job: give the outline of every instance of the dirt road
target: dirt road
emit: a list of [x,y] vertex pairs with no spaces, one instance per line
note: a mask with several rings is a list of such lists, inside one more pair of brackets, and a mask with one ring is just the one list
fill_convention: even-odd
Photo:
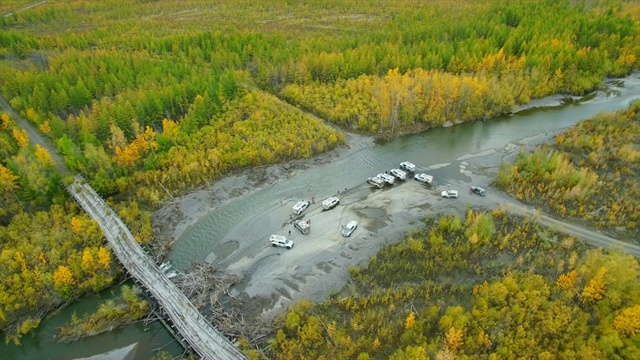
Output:
[[27,5],[15,11],[9,12],[5,14],[4,13],[4,17],[8,17],[16,13],[30,9],[31,9],[44,4],[48,2],[45,0],[46,1],[42,1],[35,3]]
[[593,230],[561,220],[553,218],[547,215],[540,214],[535,210],[530,207],[510,201],[504,209],[516,215],[527,216],[535,218],[540,224],[566,234],[574,236],[596,247],[620,251],[640,258],[640,246],[628,243],[612,238],[597,231]]
[[55,168],[62,176],[71,176],[72,173],[65,164],[61,156],[57,154],[56,150],[49,140],[45,139],[35,126],[24,119],[12,108],[2,96],[0,96],[0,106],[2,110],[11,116],[18,126],[27,132],[31,144],[38,144],[47,150],[52,157],[56,164]]
[[[494,189],[489,190],[486,197],[476,196],[472,195],[471,204],[492,209],[500,206],[505,210],[512,214],[525,217],[529,217],[536,220],[540,224],[559,232],[573,236],[594,246],[609,249],[614,249],[640,258],[640,246],[628,242],[624,242],[601,233],[597,230],[570,223],[565,220],[555,218],[520,202],[506,194]],[[459,183],[460,187],[464,185]]]

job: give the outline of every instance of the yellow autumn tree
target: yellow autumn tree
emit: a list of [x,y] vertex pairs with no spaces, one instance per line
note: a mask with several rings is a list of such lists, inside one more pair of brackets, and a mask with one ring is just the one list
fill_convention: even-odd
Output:
[[66,266],[60,265],[54,274],[53,277],[55,291],[62,297],[68,299],[71,294],[72,286],[75,282],[73,275],[70,269]]
[[573,287],[575,284],[577,277],[578,273],[574,270],[570,272],[569,273],[560,275],[557,281],[556,280],[556,284],[560,289],[564,290],[567,290]]
[[607,283],[605,276],[607,272],[607,268],[601,267],[598,271],[595,277],[589,281],[582,291],[581,296],[583,303],[587,304],[596,302],[602,299],[604,296]]
[[55,164],[55,163],[50,153],[44,148],[39,144],[36,144],[35,155],[36,161],[44,167],[49,167]]
[[634,336],[640,332],[640,305],[635,305],[635,306],[626,308],[621,311],[619,315],[614,318],[614,327],[619,334],[630,336]]
[[468,226],[472,224],[473,223],[475,218],[475,214],[473,210],[474,209],[469,209],[467,215],[465,224]]
[[37,113],[34,108],[29,108],[26,113],[26,118],[32,122],[35,123],[37,123],[39,119],[39,117]]
[[12,124],[12,120],[8,114],[3,112],[4,113],[0,114],[0,129],[6,129]]
[[29,142],[29,138],[28,135],[25,130],[16,128],[12,129],[12,134],[14,138],[15,138],[17,143],[20,148],[24,148],[28,146]]
[[16,180],[19,178],[13,174],[13,172],[1,164],[0,165],[0,193],[6,191],[13,191],[16,187]]
[[81,233],[83,229],[83,224],[82,220],[76,217],[72,217],[71,222],[71,229],[72,233],[77,235]]
[[21,270],[24,274],[27,270],[27,266],[25,258],[22,252],[18,251],[17,250],[14,254],[14,258],[16,262],[20,265],[21,269]]
[[111,261],[111,257],[110,253],[106,248],[102,247],[100,247],[98,251],[98,264],[105,270],[109,270],[110,268]]
[[456,329],[455,327],[451,327],[445,336],[445,344],[450,350],[454,351],[459,348],[464,344],[463,338],[464,334],[462,329]]
[[22,322],[18,328],[18,333],[21,335],[25,334],[32,330],[37,328],[39,325],[42,319],[38,319],[28,318]]
[[49,120],[45,121],[41,124],[39,126],[39,130],[43,133],[49,135],[51,135],[51,131],[52,131],[51,127],[48,121]]
[[115,154],[114,161],[118,166],[127,167],[131,167],[145,154],[151,149],[157,149],[157,144],[155,140],[156,134],[154,130],[149,127],[147,127],[144,133],[138,134],[134,140],[129,144],[123,147],[119,146],[115,146]]
[[405,323],[405,329],[411,329],[415,324],[415,313],[412,311],[407,317]]
[[89,249],[85,248],[83,252],[82,259],[82,263],[81,263],[83,271],[87,274],[92,275],[94,274],[96,267],[96,263],[93,255]]
[[162,134],[167,138],[171,140],[175,140],[175,138],[179,132],[180,129],[178,124],[174,121],[165,118],[162,122],[163,128]]

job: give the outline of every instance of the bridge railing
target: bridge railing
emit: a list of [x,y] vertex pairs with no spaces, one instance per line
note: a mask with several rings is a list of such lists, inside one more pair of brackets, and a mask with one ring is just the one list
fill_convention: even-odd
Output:
[[201,358],[210,359],[246,359],[245,355],[225,337],[212,326],[182,292],[159,268],[146,254],[126,225],[122,221],[106,203],[80,176],[76,176],[75,182],[67,187],[68,191],[86,212],[99,224],[112,248],[115,255],[130,273],[134,277],[153,295],[187,343]]

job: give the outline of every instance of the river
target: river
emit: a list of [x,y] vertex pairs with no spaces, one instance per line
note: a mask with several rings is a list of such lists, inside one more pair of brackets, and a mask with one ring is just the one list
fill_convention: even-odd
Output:
[[[159,321],[154,321],[146,326],[140,323],[81,340],[72,344],[58,343],[53,338],[56,329],[69,321],[74,311],[79,317],[86,313],[93,313],[100,302],[108,300],[120,295],[120,286],[112,289],[107,289],[94,296],[88,296],[76,301],[56,314],[44,319],[38,329],[31,334],[21,339],[21,346],[0,342],[0,359],[5,360],[21,359],[28,360],[41,360],[48,359],[63,360],[87,357],[137,343],[134,360],[148,360],[156,350],[161,348],[174,356],[180,354],[184,351],[173,337]],[[130,286],[134,284],[130,281],[125,284]]]
[[229,203],[203,216],[194,224],[188,227],[174,244],[168,259],[178,268],[184,270],[192,263],[204,260],[209,254],[214,253],[219,260],[225,247],[220,247],[220,242],[229,231],[249,217],[283,201],[291,201],[297,199],[310,199],[313,194],[316,199],[323,199],[341,190],[361,184],[369,177],[389,169],[391,164],[397,165],[403,161],[411,161],[420,168],[429,169],[429,174],[434,175],[436,182],[446,183],[447,179],[466,180],[470,179],[460,169],[459,163],[463,161],[474,163],[477,168],[497,166],[507,149],[540,143],[547,139],[548,135],[569,127],[600,112],[608,112],[623,109],[640,96],[640,72],[625,79],[605,82],[606,90],[587,96],[585,101],[560,101],[557,96],[539,100],[512,115],[508,115],[489,120],[433,129],[420,134],[405,136],[364,148],[345,157],[298,172],[292,177],[235,199]]
[[[270,207],[282,200],[316,197],[322,199],[342,189],[359,185],[368,177],[388,169],[389,165],[408,160],[429,171],[441,183],[451,179],[469,179],[459,166],[462,161],[473,163],[477,167],[495,167],[501,160],[507,149],[534,145],[547,139],[549,135],[571,126],[598,113],[624,109],[634,100],[640,98],[640,73],[635,73],[625,79],[605,82],[605,91],[595,93],[584,101],[559,102],[557,97],[534,101],[533,106],[513,114],[482,122],[477,122],[430,130],[421,134],[411,135],[369,146],[330,162],[299,171],[292,177],[242,196],[200,218],[196,223],[188,227],[174,244],[168,259],[179,269],[187,269],[193,261],[203,261],[209,253],[215,252],[221,240],[235,226],[259,211]],[[79,314],[94,309],[99,299],[112,297],[109,290],[96,297],[87,297],[62,310],[59,314],[43,321],[37,332],[24,338],[21,347],[0,343],[1,359],[70,359],[89,356],[138,342],[135,359],[149,359],[154,349],[161,348],[175,355],[181,353],[182,349],[158,321],[146,327],[138,324],[68,345],[54,343],[52,339],[53,329],[68,320],[74,311]]]

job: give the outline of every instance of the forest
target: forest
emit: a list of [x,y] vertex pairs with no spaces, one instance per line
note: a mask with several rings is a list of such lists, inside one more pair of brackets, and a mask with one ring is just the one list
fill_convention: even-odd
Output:
[[[621,0],[581,1],[446,1],[320,1],[290,2],[239,0],[161,0],[49,1],[35,5],[25,0],[9,0],[0,2],[0,94],[20,114],[52,142],[69,170],[82,174],[122,217],[142,245],[152,241],[151,212],[164,202],[240,169],[310,157],[344,145],[346,130],[385,137],[420,131],[444,124],[484,119],[511,111],[519,104],[554,93],[584,94],[596,88],[605,76],[623,76],[640,65],[640,4]],[[83,214],[64,192],[62,175],[56,173],[50,153],[30,141],[8,112],[0,112],[0,260],[0,329],[7,340],[19,341],[19,337],[35,327],[44,314],[83,294],[99,291],[120,275],[96,224]]]
[[425,219],[424,227],[399,243],[385,247],[365,266],[351,269],[351,282],[341,291],[318,305],[304,300],[294,305],[277,320],[279,328],[271,344],[271,357],[275,359],[519,359],[632,359],[640,357],[640,267],[637,259],[630,255],[590,248],[575,239],[538,225],[535,220],[508,216],[500,209],[484,212],[470,209],[465,218],[454,215]]
[[543,146],[528,154],[523,152],[519,154],[513,164],[502,164],[497,177],[497,185],[518,199],[541,208],[548,212],[602,229],[616,233],[618,237],[636,243],[640,235],[640,101],[636,101],[627,110],[614,113],[600,114],[591,119],[579,123],[567,131],[556,136],[554,143]]

